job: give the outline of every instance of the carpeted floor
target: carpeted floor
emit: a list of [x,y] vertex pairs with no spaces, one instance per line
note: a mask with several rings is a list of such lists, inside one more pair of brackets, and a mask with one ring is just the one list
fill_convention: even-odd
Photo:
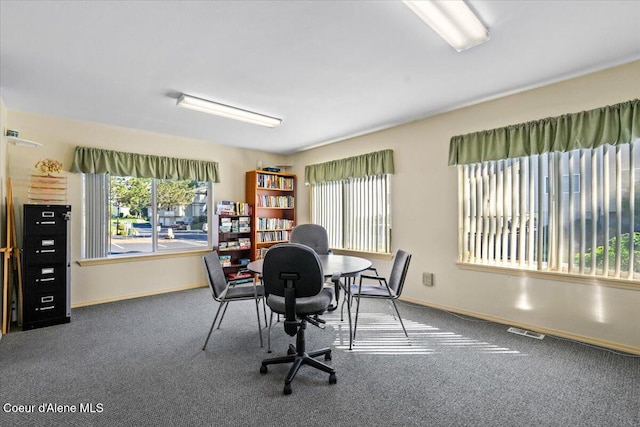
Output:
[[[399,307],[410,336],[406,338],[386,302],[364,301],[354,350],[348,351],[347,322],[341,322],[338,311],[326,316],[327,329],[307,328],[307,349],[333,346],[333,359],[329,363],[337,369],[338,384],[329,385],[328,375],[304,366],[293,383],[293,395],[284,396],[281,389],[289,365],[271,366],[265,376],[259,373],[261,359],[285,353],[291,338],[284,333],[281,324],[273,324],[271,355],[264,348],[260,348],[253,302],[231,303],[220,330],[215,330],[206,351],[200,350],[217,307],[206,288],[75,309],[70,324],[7,334],[0,343],[0,426],[121,426],[274,426],[278,425],[343,426],[640,426],[640,358],[549,337],[541,341],[508,333],[504,325],[458,317],[448,313],[400,302]],[[32,409],[34,413],[17,412]]]

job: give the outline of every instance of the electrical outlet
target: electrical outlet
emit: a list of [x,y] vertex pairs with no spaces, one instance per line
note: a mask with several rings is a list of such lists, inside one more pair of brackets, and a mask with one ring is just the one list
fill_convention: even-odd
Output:
[[433,273],[422,272],[422,279],[423,285],[428,286],[433,286],[434,284],[434,277]]

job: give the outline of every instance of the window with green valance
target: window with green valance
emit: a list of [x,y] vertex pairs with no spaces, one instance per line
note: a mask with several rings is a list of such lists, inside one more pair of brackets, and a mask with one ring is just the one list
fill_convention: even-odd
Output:
[[143,178],[169,179],[203,181],[219,183],[218,162],[184,159],[160,156],[123,152],[85,147],[76,147],[73,164],[70,172],[76,172],[98,174],[108,173],[117,176],[129,176]]
[[587,111],[550,118],[452,137],[450,142],[449,165],[456,165],[521,157],[553,152],[566,152],[577,149],[589,148],[593,149],[607,144],[611,145],[628,144],[640,138],[640,100],[636,99],[622,103]]
[[359,178],[384,174],[394,174],[393,150],[387,149],[380,151],[361,155],[327,162],[319,164],[309,165],[305,167],[305,184],[312,184],[333,181],[338,181],[353,178]]

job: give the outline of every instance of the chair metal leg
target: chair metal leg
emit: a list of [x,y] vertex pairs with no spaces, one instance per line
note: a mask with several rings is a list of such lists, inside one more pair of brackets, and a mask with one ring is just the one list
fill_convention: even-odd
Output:
[[267,322],[266,305],[266,297],[263,297],[262,299],[263,305],[263,309],[265,324],[265,329],[267,326]]
[[271,330],[273,319],[273,312],[271,312],[269,323],[268,332],[268,353],[271,353],[271,346],[270,348],[271,340]]
[[346,293],[345,298],[347,301],[348,316],[349,330],[349,350],[352,350],[353,338],[354,338],[353,333],[352,325],[351,304],[351,294],[349,289]]
[[211,335],[215,325],[217,319],[221,309],[224,304],[226,306],[227,303],[223,302],[220,302],[218,309],[212,323],[206,339],[203,346],[202,350],[205,350],[206,347]]
[[260,317],[259,308],[260,302],[257,298],[255,301],[256,307],[257,320],[258,324],[258,329],[259,333],[260,341],[261,348],[263,348],[263,343],[262,330],[260,321]]
[[360,297],[358,294],[356,297],[357,301],[356,312],[356,315],[355,322],[353,330],[353,338],[355,341],[356,336],[357,326],[359,313]]
[[224,301],[220,304],[224,304],[224,309],[220,318],[217,329],[220,329],[221,323],[226,313],[226,311],[228,307],[228,302]]
[[396,304],[394,299],[391,300],[399,319],[405,335],[408,339],[408,335],[402,320]]

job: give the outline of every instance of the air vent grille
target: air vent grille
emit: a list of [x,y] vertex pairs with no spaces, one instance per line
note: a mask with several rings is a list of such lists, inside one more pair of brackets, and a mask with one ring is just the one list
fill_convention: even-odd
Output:
[[540,340],[542,340],[545,336],[546,335],[535,332],[522,329],[514,327],[510,327],[509,329],[508,327],[508,332],[533,338]]

